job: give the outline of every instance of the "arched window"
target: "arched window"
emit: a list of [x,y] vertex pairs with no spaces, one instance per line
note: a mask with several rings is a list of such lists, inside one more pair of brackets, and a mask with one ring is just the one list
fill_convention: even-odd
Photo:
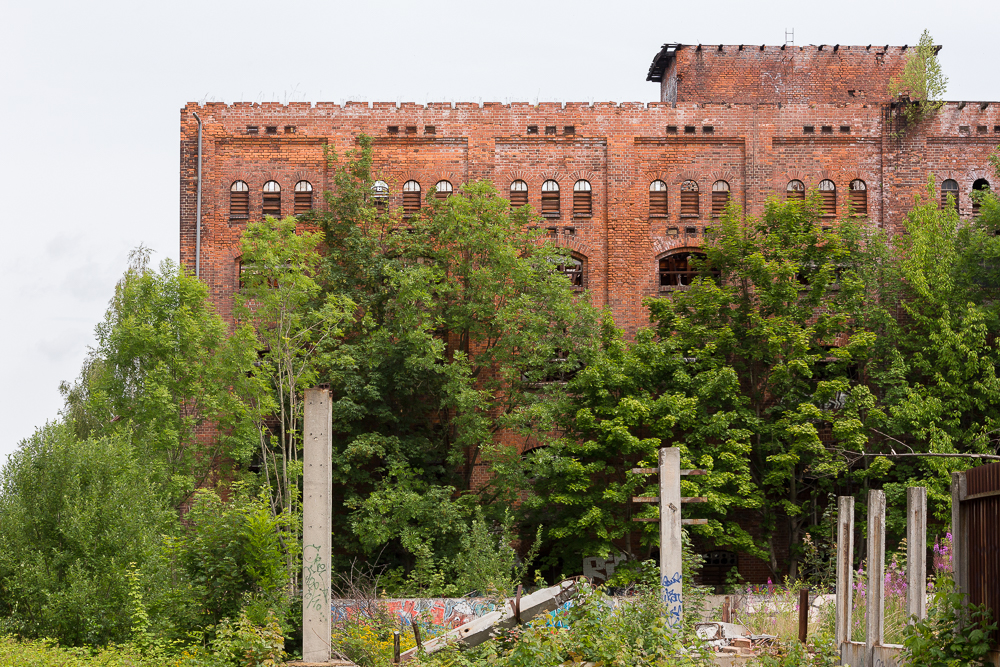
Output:
[[695,216],[699,215],[699,193],[698,184],[692,180],[686,180],[681,185],[681,191],[680,195],[681,201],[681,208],[680,212],[681,216]]
[[788,182],[786,189],[786,200],[793,201],[804,201],[805,197],[805,187],[802,181],[795,179]]
[[371,187],[372,199],[378,213],[383,213],[387,210],[389,194],[389,188],[386,182],[381,180],[376,180]]
[[419,183],[414,180],[407,180],[403,186],[403,213],[408,216],[418,213],[421,207],[421,192]]
[[649,187],[649,217],[666,217],[668,209],[667,206],[667,188],[665,183],[661,180],[654,180]]
[[580,291],[584,290],[584,261],[583,257],[575,253],[570,256],[565,258],[565,263],[560,266],[560,270],[566,275],[569,280],[571,285],[575,290]]
[[821,199],[821,211],[823,216],[836,216],[836,187],[832,180],[824,179],[819,184],[819,191]]
[[581,217],[588,217],[592,215],[592,193],[591,184],[585,180],[579,180],[574,184],[573,203],[573,208],[574,216]]
[[[703,253],[679,252],[661,258],[658,263],[659,289],[662,291],[690,285],[695,277],[699,276],[699,271],[693,267],[691,260],[696,259],[702,261],[707,257]],[[718,275],[718,272],[710,272],[714,275]]]
[[240,180],[233,183],[230,190],[230,219],[245,219],[249,217],[249,187],[245,182]]
[[972,188],[974,195],[972,198],[972,211],[973,215],[978,215],[980,208],[980,200],[983,195],[978,193],[990,192],[990,183],[985,179],[980,178],[976,180],[973,184]]
[[560,213],[560,196],[558,183],[554,180],[545,180],[542,186],[541,201],[541,212],[543,216],[550,217],[558,217]]
[[519,179],[512,182],[510,188],[510,203],[512,208],[527,205],[528,201],[528,185],[522,180]]
[[712,216],[715,218],[721,217],[725,210],[730,198],[730,188],[728,182],[721,180],[717,180],[712,187]]
[[959,211],[959,201],[958,182],[952,179],[948,179],[943,182],[941,188],[941,209],[945,209],[948,205],[947,199],[950,195],[953,199],[953,205],[956,211]]
[[313,208],[313,189],[311,183],[304,180],[297,182],[294,188],[294,215],[305,213]]
[[850,201],[854,214],[860,216],[868,216],[868,201],[866,185],[864,181],[859,179],[851,180],[850,187]]
[[281,213],[281,189],[279,184],[272,180],[265,183],[263,187],[263,204],[262,211],[264,215],[270,215],[276,217],[280,217]]
[[435,186],[435,198],[440,200],[447,199],[453,192],[453,186],[448,180],[439,180]]

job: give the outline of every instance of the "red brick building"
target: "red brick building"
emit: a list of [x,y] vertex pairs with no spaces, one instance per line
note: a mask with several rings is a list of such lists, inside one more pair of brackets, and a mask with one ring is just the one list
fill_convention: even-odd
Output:
[[194,269],[198,242],[198,115],[203,123],[201,180],[200,271],[223,315],[229,315],[238,279],[238,241],[248,219],[291,214],[323,205],[322,193],[333,185],[324,150],[329,147],[341,154],[354,147],[360,133],[374,137],[375,176],[386,183],[391,206],[414,207],[433,188],[456,188],[473,179],[491,179],[500,191],[540,211],[557,242],[569,247],[582,264],[583,282],[597,305],[610,307],[619,325],[631,333],[648,322],[641,300],[686,283],[686,254],[701,247],[706,229],[731,196],[750,214],[760,214],[768,197],[801,197],[807,189],[819,188],[831,219],[850,207],[892,233],[933,174],[940,195],[955,194],[963,218],[974,214],[969,192],[991,184],[988,156],[1000,142],[1000,103],[951,101],[931,120],[896,137],[898,111],[888,95],[889,80],[902,72],[907,47],[822,45],[818,46],[689,45],[667,44],[655,56],[646,80],[660,84],[658,101],[615,103],[434,103],[425,105],[388,103],[188,104],[181,110],[180,261]]

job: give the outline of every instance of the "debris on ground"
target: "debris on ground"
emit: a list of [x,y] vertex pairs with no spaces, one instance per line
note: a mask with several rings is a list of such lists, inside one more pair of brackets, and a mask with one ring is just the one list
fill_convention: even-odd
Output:
[[771,635],[751,635],[744,626],[736,624],[718,621],[695,623],[695,630],[697,635],[717,652],[741,655],[754,655],[754,649],[772,646],[777,638]]

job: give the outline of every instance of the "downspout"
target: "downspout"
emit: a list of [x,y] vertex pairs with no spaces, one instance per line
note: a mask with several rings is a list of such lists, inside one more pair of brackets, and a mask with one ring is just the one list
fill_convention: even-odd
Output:
[[193,112],[193,115],[198,124],[198,150],[197,173],[197,192],[196,215],[196,278],[200,278],[200,258],[201,236],[201,215],[202,193],[202,122],[198,114]]

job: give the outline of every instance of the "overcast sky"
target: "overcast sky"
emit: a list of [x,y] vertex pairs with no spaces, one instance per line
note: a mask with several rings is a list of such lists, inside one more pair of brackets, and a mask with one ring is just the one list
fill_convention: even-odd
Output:
[[783,44],[786,28],[795,30],[795,44],[915,44],[926,27],[944,48],[940,57],[949,80],[949,100],[1000,100],[1000,73],[994,48],[1000,5],[996,0],[967,1],[954,5],[931,2],[756,2],[721,0],[710,2],[523,2],[376,2],[134,2],[17,2],[6,0],[0,13],[0,129],[8,134],[0,150],[0,178],[8,205],[4,234],[8,253],[0,264],[3,323],[0,401],[0,460],[61,408],[58,384],[75,378],[131,248],[141,243],[155,249],[157,259],[178,257],[179,109],[186,101],[656,101],[659,85],[644,81],[650,61],[663,43]]

